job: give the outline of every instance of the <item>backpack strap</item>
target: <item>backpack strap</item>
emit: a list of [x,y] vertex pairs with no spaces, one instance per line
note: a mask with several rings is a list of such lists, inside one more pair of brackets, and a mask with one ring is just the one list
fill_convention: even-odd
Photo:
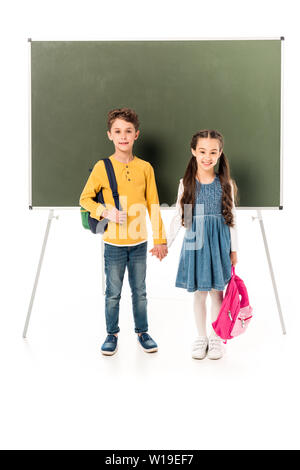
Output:
[[112,193],[114,199],[115,205],[118,210],[122,210],[121,206],[120,205],[119,197],[117,185],[115,174],[112,163],[111,162],[109,158],[104,158],[106,159],[103,159],[107,174]]

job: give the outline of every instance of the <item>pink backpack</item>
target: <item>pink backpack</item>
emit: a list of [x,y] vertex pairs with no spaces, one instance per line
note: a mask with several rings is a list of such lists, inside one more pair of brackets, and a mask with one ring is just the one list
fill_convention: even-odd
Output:
[[212,324],[213,328],[217,335],[227,342],[227,340],[239,335],[245,332],[252,318],[252,308],[249,304],[249,300],[247,290],[243,280],[236,275],[234,266],[232,264],[231,273],[231,278],[227,286],[225,294],[217,320]]

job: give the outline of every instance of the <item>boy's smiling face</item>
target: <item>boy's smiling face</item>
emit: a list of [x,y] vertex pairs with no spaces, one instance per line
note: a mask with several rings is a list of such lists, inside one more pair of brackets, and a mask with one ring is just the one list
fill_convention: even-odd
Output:
[[137,140],[139,134],[139,130],[136,131],[133,124],[122,119],[116,119],[113,123],[110,131],[107,131],[108,138],[114,143],[115,149],[121,152],[125,152],[127,153],[131,151],[135,140]]

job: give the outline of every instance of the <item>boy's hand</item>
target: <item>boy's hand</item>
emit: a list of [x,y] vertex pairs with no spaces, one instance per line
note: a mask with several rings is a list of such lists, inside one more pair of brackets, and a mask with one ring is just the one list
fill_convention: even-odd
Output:
[[230,255],[231,263],[234,267],[236,265],[238,260],[237,259],[237,252],[231,252]]
[[127,217],[127,213],[124,211],[120,211],[116,208],[114,207],[108,210],[106,209],[102,212],[102,216],[107,219],[111,221],[116,223],[123,224],[126,222]]
[[168,252],[167,244],[157,244],[148,252],[152,253],[152,257],[154,254],[160,261],[165,257],[167,256]]

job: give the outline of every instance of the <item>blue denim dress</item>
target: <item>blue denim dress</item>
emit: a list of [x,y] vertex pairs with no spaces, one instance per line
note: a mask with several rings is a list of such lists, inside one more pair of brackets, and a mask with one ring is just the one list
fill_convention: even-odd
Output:
[[176,280],[176,287],[185,288],[188,292],[203,291],[210,291],[211,289],[224,290],[225,286],[229,281],[231,277],[230,240],[230,231],[229,226],[225,224],[224,218],[222,214],[222,189],[218,174],[216,175],[214,181],[208,184],[200,184],[196,179],[196,189],[195,206],[193,209],[193,217],[191,227],[186,229],[181,251],[178,270]]

